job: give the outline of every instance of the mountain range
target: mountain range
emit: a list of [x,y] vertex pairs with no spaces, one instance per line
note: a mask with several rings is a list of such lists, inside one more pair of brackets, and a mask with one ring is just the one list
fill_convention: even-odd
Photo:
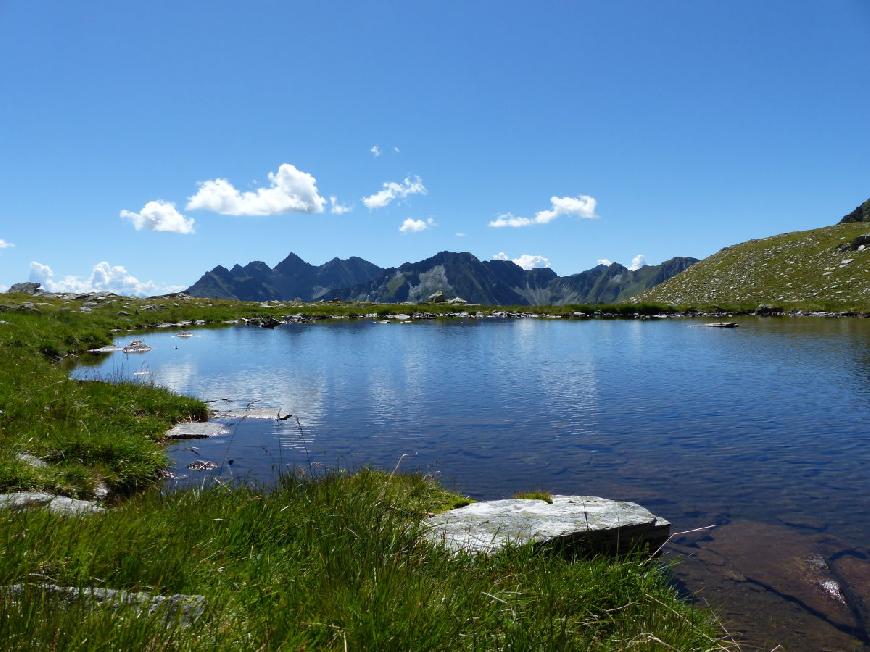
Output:
[[384,269],[361,258],[333,259],[319,266],[311,265],[292,253],[273,268],[259,260],[227,269],[220,265],[206,273],[185,292],[192,296],[256,301],[297,299],[308,301],[340,299],[388,303],[409,301],[420,302],[440,291],[446,299],[460,297],[468,302],[493,305],[553,305],[577,303],[607,303],[621,301],[667,280],[696,263],[697,259],[685,257],[673,258],[658,265],[647,265],[633,271],[617,263],[601,265],[577,274],[561,277],[548,268],[525,269],[508,260],[480,260],[472,254],[443,251],[425,260]]

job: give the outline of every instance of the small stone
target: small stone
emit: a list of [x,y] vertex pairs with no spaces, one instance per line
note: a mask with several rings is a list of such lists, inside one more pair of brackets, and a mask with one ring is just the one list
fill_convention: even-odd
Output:
[[26,453],[19,453],[16,455],[16,459],[32,467],[37,468],[43,468],[49,465],[43,460],[39,458],[34,455],[24,452]]
[[187,465],[187,469],[195,471],[208,471],[216,469],[217,465],[213,462],[206,460],[197,460]]

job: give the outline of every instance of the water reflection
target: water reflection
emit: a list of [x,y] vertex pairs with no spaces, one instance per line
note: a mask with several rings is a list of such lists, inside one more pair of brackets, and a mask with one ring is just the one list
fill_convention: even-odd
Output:
[[135,358],[113,353],[98,366],[75,372],[85,378],[95,374],[129,378],[146,363],[153,382],[237,409],[249,406],[298,415],[305,431],[301,436],[294,422],[253,421],[242,425],[230,448],[237,476],[242,465],[251,478],[270,482],[280,464],[377,465],[390,469],[402,453],[415,454],[407,463],[425,471],[440,471],[448,481],[479,497],[496,497],[534,486],[570,493],[592,493],[677,504],[670,516],[689,527],[705,519],[735,515],[772,520],[813,510],[826,526],[866,541],[870,532],[864,499],[869,489],[870,323],[863,320],[747,320],[733,332],[710,329],[689,321],[641,322],[615,321],[565,322],[541,320],[477,323],[431,323],[400,326],[359,323],[283,327],[275,330],[242,328],[198,332],[186,341],[165,333],[146,336],[154,351]]

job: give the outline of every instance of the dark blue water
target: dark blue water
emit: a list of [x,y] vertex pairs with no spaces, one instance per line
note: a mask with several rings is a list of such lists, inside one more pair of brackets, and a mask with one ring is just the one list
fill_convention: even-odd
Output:
[[166,331],[144,337],[154,351],[141,355],[111,354],[96,367],[79,368],[78,377],[130,377],[208,400],[218,409],[254,409],[299,416],[302,433],[294,420],[247,419],[236,425],[231,436],[178,444],[171,448],[181,482],[201,482],[203,474],[185,469],[194,458],[215,461],[219,475],[270,483],[281,468],[321,465],[355,468],[365,464],[392,469],[404,454],[400,469],[435,473],[448,485],[479,498],[503,497],[524,489],[601,495],[638,500],[686,526],[718,516],[800,521],[810,515],[844,537],[870,541],[870,320],[745,319],[737,330],[710,329],[695,321],[559,321],[537,320],[395,324],[359,322],[285,326],[272,330],[245,327],[198,331],[187,340]]
[[[860,623],[847,630],[828,617],[844,606],[827,601],[818,612],[818,585],[807,584],[793,595],[780,594],[819,545],[829,544],[859,560],[870,556],[870,320],[744,319],[734,330],[713,329],[691,320],[622,321],[498,320],[380,325],[346,321],[263,329],[243,327],[200,331],[187,340],[165,331],[143,337],[154,349],[143,355],[110,354],[74,372],[80,378],[123,378],[155,383],[209,401],[215,409],[252,415],[225,419],[231,434],[212,439],[181,442],[170,447],[176,477],[169,486],[197,485],[215,478],[271,483],[282,469],[375,467],[432,473],[448,486],[478,498],[506,497],[525,489],[636,500],[673,522],[675,530],[732,522],[747,537],[730,546],[731,572],[714,553],[695,557],[690,539],[681,550],[677,576],[690,591],[707,596],[735,633],[767,650],[782,641],[791,649],[858,649],[870,641],[870,629]],[[753,571],[777,585],[768,591],[734,577],[745,569],[747,549]],[[769,532],[781,545],[756,549],[752,538]],[[218,467],[211,473],[187,469],[194,460],[209,460]],[[859,574],[847,579],[856,592],[866,591]],[[718,551],[730,537],[717,528]],[[279,412],[299,417],[279,422],[273,417]]]

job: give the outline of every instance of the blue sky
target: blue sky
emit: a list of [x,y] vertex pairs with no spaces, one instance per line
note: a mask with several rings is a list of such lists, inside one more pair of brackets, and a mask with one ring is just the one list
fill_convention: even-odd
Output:
[[[214,265],[261,260],[274,265],[291,251],[314,263],[355,254],[387,267],[443,250],[470,251],[480,257],[544,257],[559,274],[578,273],[604,258],[628,264],[640,253],[652,264],[676,255],[706,256],[736,241],[829,224],[870,195],[870,1],[719,0],[574,2],[447,1],[415,2],[55,2],[0,0],[0,242],[0,286],[27,279],[35,262],[35,276],[69,287],[103,286],[142,291],[188,285]],[[330,197],[350,211],[335,214]]]

